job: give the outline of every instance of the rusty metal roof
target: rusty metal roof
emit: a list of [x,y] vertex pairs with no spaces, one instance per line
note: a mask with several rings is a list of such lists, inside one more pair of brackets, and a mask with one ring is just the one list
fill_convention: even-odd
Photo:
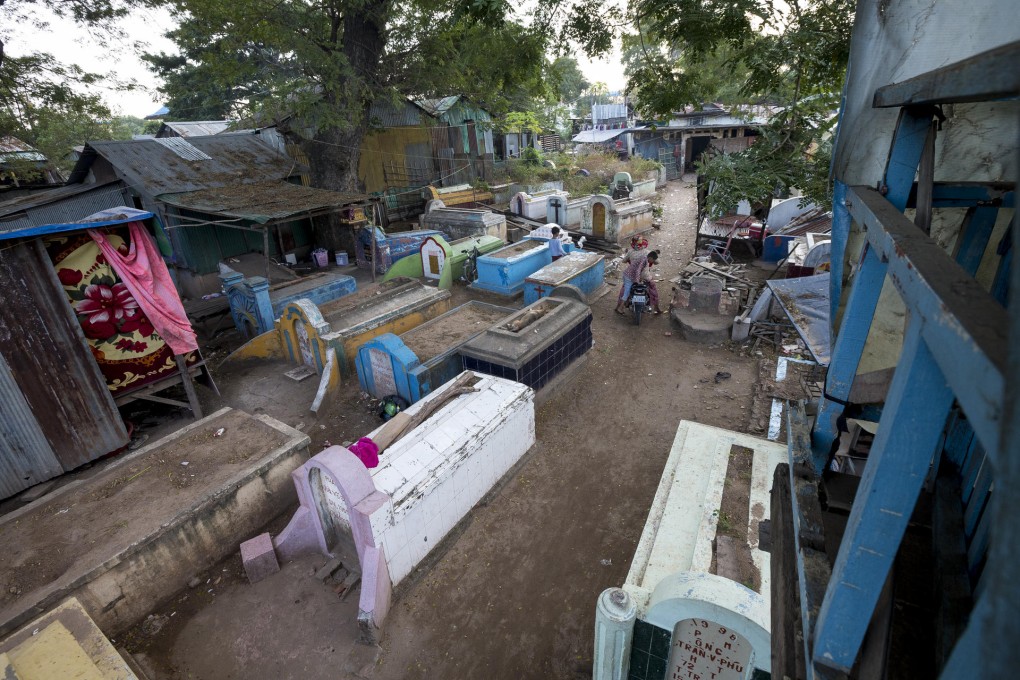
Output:
[[[218,135],[180,138],[170,145],[167,140],[95,141],[87,144],[70,177],[69,183],[83,182],[98,155],[105,158],[133,189],[150,195],[173,194],[239,184],[248,184],[283,180],[307,170],[292,159],[261,142],[255,134],[222,134]],[[182,153],[186,149],[193,149],[195,153]],[[202,154],[210,158],[201,159]]]
[[252,184],[240,184],[183,193],[166,194],[156,197],[161,201],[181,208],[219,216],[244,219],[263,224],[274,221],[332,212],[347,206],[368,202],[370,197],[363,194],[343,193],[311,188],[286,182],[275,181]]
[[38,161],[46,161],[47,157],[30,145],[15,137],[11,136],[0,136],[0,161],[16,159]]
[[77,222],[101,210],[124,205],[125,201],[122,182],[116,181],[104,184],[75,184],[44,191],[39,191],[4,202],[0,203],[0,235],[42,225]]

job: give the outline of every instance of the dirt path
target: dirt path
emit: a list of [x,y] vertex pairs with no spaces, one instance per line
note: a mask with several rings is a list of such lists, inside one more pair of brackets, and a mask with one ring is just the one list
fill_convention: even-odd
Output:
[[[725,348],[690,344],[680,339],[666,317],[647,317],[639,327],[613,312],[619,275],[610,280],[615,289],[593,305],[595,347],[570,380],[537,409],[537,442],[514,475],[484,503],[476,507],[432,567],[410,577],[398,590],[378,661],[356,675],[374,680],[491,678],[556,680],[591,676],[595,601],[602,589],[623,583],[678,425],[682,419],[747,431],[757,363]],[[243,581],[237,558],[221,565],[232,578],[216,590],[215,600],[190,608],[183,601],[170,605],[180,610],[160,635],[132,640],[128,649],[143,652],[155,669],[154,678],[221,680],[225,678],[322,680],[349,677],[362,665],[347,658],[353,645],[352,627],[322,623],[337,597],[316,581],[309,588],[293,582],[308,579],[309,565],[291,565],[254,588]],[[651,247],[661,250],[660,295],[669,300],[669,281],[689,259],[694,241],[695,195],[685,182],[674,182],[662,193],[663,228],[650,235]],[[353,384],[331,414],[309,425],[314,449],[327,437],[336,442],[363,434],[376,421]],[[454,304],[471,297],[502,305],[506,302],[457,289]],[[733,376],[718,384],[711,379],[720,370]],[[349,621],[349,610],[337,605],[335,615]]]
[[[538,442],[516,476],[484,507],[476,508],[461,536],[431,571],[402,592],[391,614],[383,654],[372,676],[380,680],[420,678],[579,678],[591,676],[595,601],[602,589],[623,583],[680,419],[687,419],[745,431],[750,412],[755,363],[727,350],[689,344],[674,336],[665,317],[646,320],[639,328],[613,313],[615,290],[593,306],[596,346],[588,363],[537,412]],[[674,276],[694,246],[694,192],[675,181],[664,193],[663,229],[651,235],[651,247],[663,250],[662,281]],[[722,369],[733,376],[719,385],[709,379]],[[668,283],[659,293],[668,296]]]

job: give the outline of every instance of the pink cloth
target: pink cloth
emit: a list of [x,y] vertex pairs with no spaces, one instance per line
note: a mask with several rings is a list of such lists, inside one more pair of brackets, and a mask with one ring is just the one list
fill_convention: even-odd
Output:
[[107,261],[120,278],[156,331],[176,355],[198,350],[197,340],[165,263],[162,259],[151,236],[139,221],[129,223],[130,244],[128,253],[124,256],[113,246],[102,232],[92,229],[87,232],[97,244]]
[[348,450],[358,457],[367,468],[375,468],[379,465],[378,447],[373,440],[367,437],[363,437],[349,447]]

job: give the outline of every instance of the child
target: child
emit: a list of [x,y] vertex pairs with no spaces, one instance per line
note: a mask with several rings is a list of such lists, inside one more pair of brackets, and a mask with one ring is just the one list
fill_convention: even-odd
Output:
[[557,226],[553,226],[551,230],[552,235],[552,239],[548,242],[550,253],[554,262],[564,256],[565,252],[560,238],[561,229]]

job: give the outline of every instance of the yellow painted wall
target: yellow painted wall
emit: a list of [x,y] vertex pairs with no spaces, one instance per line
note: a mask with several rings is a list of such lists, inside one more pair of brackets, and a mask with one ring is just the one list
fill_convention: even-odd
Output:
[[384,163],[395,163],[399,165],[404,161],[408,145],[417,144],[427,144],[431,149],[431,135],[428,127],[397,127],[369,133],[362,142],[358,170],[359,179],[367,193],[381,192],[388,187],[384,171]]
[[346,339],[338,338],[331,338],[330,343],[336,350],[342,364],[341,368],[344,375],[355,375],[355,361],[358,351],[363,344],[383,334],[388,333],[399,335],[415,328],[419,325],[436,317],[451,309],[451,299],[447,296],[423,309],[391,319],[387,322]]
[[267,360],[285,358],[285,354],[280,338],[280,332],[275,329],[257,336],[236,350],[225,359],[222,365],[235,361],[250,359],[263,359]]

